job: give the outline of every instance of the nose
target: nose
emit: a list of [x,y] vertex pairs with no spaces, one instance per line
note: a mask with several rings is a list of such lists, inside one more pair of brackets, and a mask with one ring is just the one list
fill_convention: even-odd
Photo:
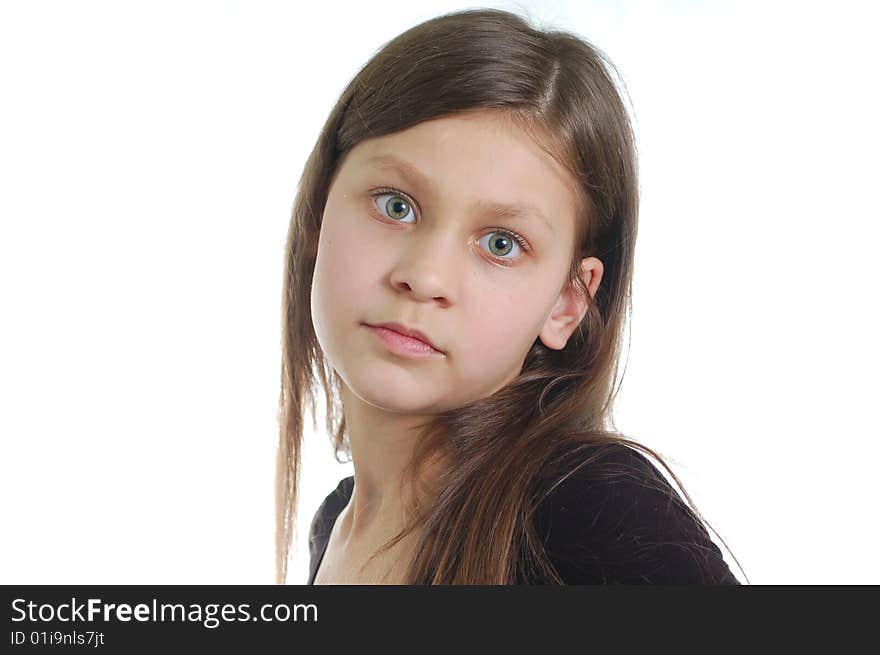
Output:
[[456,252],[457,245],[452,231],[421,226],[400,240],[400,254],[391,276],[391,282],[396,289],[410,293],[417,298],[424,301],[436,300],[445,304],[452,302],[461,267],[460,254]]

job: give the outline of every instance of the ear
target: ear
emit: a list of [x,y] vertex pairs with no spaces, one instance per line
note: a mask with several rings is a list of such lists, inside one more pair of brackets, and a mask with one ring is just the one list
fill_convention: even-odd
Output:
[[587,309],[599,286],[604,270],[601,260],[595,257],[583,258],[580,267],[580,275],[589,291],[590,301],[570,284],[566,284],[556,304],[538,335],[546,347],[559,351],[565,347],[570,336],[580,323],[586,313]]

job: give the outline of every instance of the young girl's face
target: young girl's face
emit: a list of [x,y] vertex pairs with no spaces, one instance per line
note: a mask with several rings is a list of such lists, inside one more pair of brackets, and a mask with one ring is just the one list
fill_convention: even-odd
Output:
[[[538,336],[551,348],[561,349],[583,315],[585,304],[566,291],[575,230],[576,197],[571,176],[525,134],[513,131],[488,111],[470,115],[431,120],[394,134],[362,141],[347,154],[329,190],[321,228],[311,296],[313,324],[323,352],[349,389],[364,401],[393,412],[426,413],[447,410],[493,393],[519,374],[528,351]],[[423,332],[442,352],[421,358],[398,355],[368,324],[396,322]],[[586,281],[593,293],[601,275],[601,261],[585,260]],[[491,203],[521,206],[517,215],[496,214],[489,207]]]

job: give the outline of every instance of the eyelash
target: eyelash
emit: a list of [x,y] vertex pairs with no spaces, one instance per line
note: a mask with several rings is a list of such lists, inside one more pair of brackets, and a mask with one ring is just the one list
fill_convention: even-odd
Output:
[[[383,187],[374,190],[370,195],[372,200],[381,195],[399,195],[409,203],[411,207],[415,208],[416,204],[409,195],[397,189],[387,187]],[[498,228],[489,233],[499,233],[508,235],[514,239],[520,246],[525,253],[531,249],[526,239],[516,232],[506,228]],[[504,265],[510,266],[515,260],[502,258],[492,255],[493,259],[500,262]]]

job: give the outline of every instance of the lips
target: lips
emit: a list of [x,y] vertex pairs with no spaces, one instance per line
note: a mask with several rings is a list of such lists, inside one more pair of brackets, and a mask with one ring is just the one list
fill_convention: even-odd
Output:
[[375,327],[379,327],[391,330],[408,337],[414,338],[424,343],[439,352],[443,352],[439,347],[435,345],[425,333],[417,329],[408,327],[400,323],[394,322],[386,322],[388,323],[366,324]]

